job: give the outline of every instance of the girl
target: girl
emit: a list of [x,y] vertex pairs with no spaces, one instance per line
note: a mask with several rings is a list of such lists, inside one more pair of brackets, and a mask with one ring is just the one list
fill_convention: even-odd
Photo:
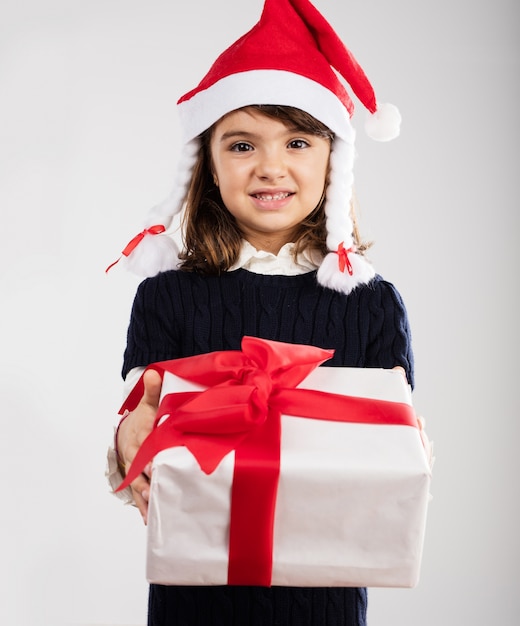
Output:
[[[146,228],[122,253],[127,263],[152,275],[139,286],[131,316],[122,374],[131,386],[147,364],[214,351],[239,349],[243,335],[334,349],[334,357],[326,365],[401,368],[413,385],[413,363],[408,322],[403,302],[394,287],[376,274],[364,256],[351,207],[354,132],[349,122],[353,104],[330,65],[340,71],[372,114],[372,135],[384,140],[397,135],[399,116],[390,106],[388,122],[363,72],[329,25],[307,0],[267,0],[260,23],[221,55],[198,87],[178,101],[185,132],[185,146],[175,190],[168,200],[151,211]],[[366,589],[345,588],[237,587],[183,587],[150,585],[149,626],[197,625],[248,626],[364,626],[366,622]],[[152,429],[162,384],[158,375],[151,370],[145,374],[145,394],[139,406],[122,420],[116,432],[116,452],[111,454],[111,484],[116,488],[143,440]],[[149,468],[133,482],[127,495],[136,503],[146,523],[150,473]],[[162,233],[183,205],[183,250],[175,250],[169,237]]]

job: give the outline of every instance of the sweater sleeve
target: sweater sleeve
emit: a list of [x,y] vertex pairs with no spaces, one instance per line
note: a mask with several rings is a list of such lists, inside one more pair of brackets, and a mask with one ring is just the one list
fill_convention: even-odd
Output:
[[154,362],[175,358],[179,350],[179,326],[176,322],[175,313],[175,298],[169,287],[170,283],[160,275],[142,282],[139,286],[133,303],[127,335],[127,345],[125,351],[122,373],[124,379],[129,371],[136,367],[142,367]]
[[408,381],[413,389],[415,383],[414,376],[414,362],[411,333],[407,312],[403,301],[398,291],[391,283],[382,280],[375,283],[371,295],[369,304],[370,314],[370,326],[367,349],[367,366],[374,367],[391,368],[397,366],[403,367],[406,373]]

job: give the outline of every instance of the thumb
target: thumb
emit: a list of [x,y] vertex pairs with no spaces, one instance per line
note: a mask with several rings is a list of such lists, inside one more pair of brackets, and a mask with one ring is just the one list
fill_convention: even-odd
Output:
[[159,404],[160,396],[162,385],[162,379],[159,373],[154,370],[147,370],[144,375],[143,379],[144,389],[144,393],[141,402],[151,406],[156,410]]

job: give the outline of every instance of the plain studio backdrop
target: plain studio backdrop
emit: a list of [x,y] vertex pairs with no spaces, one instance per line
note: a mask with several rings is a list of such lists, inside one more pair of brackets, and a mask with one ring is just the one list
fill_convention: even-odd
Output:
[[[2,508],[0,542],[0,623],[11,626],[59,626],[63,624],[146,624],[147,585],[144,576],[145,530],[135,509],[122,506],[109,493],[104,477],[105,453],[122,396],[120,370],[130,309],[138,280],[117,265],[108,276],[103,271],[138,230],[148,209],[170,192],[179,150],[176,98],[195,86],[218,54],[259,19],[262,0],[194,0],[183,4],[170,0],[3,0],[0,10],[0,74],[1,440]],[[364,108],[358,104],[353,124],[358,128],[356,182],[363,235],[376,243],[370,254],[378,272],[397,286],[405,299],[413,328],[417,381],[414,401],[437,448],[420,584],[416,589],[374,589],[369,592],[369,626],[514,626],[520,613],[519,571],[517,362],[518,230],[518,138],[519,14],[515,0],[447,0],[425,3],[412,0],[316,0],[316,4],[360,61],[381,100],[397,103],[404,118],[400,139],[381,145],[364,137]]]

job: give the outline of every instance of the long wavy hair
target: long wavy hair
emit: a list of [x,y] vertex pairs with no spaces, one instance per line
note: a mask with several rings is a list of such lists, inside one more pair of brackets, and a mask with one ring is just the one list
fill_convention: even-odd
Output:
[[[183,216],[184,249],[180,256],[181,263],[180,270],[196,272],[215,276],[229,269],[237,260],[241,249],[243,237],[235,219],[225,206],[213,178],[213,170],[211,161],[210,144],[217,122],[199,136],[200,148],[186,198],[186,204]],[[326,181],[321,200],[311,213],[301,222],[295,232],[293,240],[295,257],[304,250],[308,250],[315,257],[323,257],[327,252],[326,239],[325,194],[328,182]],[[299,109],[292,107],[272,105],[253,105],[245,108],[255,110],[266,116],[277,120],[294,130],[327,138],[333,143],[335,134],[326,126],[309,114]],[[358,252],[362,253],[369,247],[360,241],[354,207],[351,205],[351,216],[354,227],[354,239]]]

